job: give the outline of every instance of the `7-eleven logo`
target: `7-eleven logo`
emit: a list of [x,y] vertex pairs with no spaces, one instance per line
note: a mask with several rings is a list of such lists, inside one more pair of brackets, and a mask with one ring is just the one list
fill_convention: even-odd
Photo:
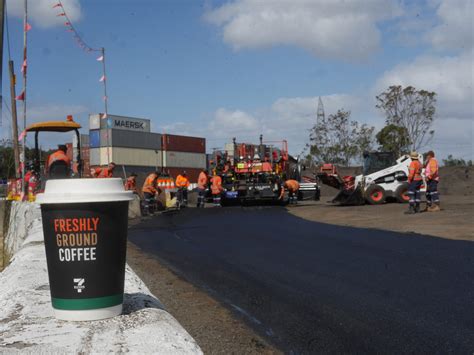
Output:
[[85,279],[83,278],[74,278],[73,280],[76,285],[75,284],[74,289],[76,289],[78,293],[81,293],[83,288],[85,288],[84,283],[85,283]]

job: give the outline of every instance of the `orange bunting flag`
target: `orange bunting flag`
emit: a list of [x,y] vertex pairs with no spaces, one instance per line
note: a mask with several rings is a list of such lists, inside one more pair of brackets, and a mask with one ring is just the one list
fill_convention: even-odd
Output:
[[62,4],[60,3],[58,3],[53,6],[51,7],[53,8],[62,7]]
[[104,114],[101,114],[101,118],[103,119],[107,118],[107,114],[106,113],[102,113]]
[[14,100],[23,101],[25,100],[25,93],[23,90],[22,93],[14,98],[16,99]]
[[106,78],[104,74],[100,79],[100,80],[98,81],[103,82],[107,79]]
[[63,16],[67,16],[66,15],[64,12],[59,14],[58,13],[57,17]]
[[103,61],[104,60],[104,56],[101,56],[97,58],[97,61]]
[[26,23],[24,27],[24,31],[27,32],[31,30],[32,28],[32,26],[28,23]]

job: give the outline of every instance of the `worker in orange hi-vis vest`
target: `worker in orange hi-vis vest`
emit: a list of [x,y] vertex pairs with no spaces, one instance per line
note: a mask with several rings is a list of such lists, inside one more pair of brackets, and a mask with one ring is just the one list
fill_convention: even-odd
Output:
[[131,191],[136,194],[138,194],[138,190],[136,184],[136,180],[137,174],[132,172],[130,176],[126,179],[124,186],[125,190],[127,191]]
[[47,158],[46,165],[46,176],[51,179],[55,179],[66,178],[70,176],[71,172],[71,166],[70,168],[71,161],[67,155],[67,149],[66,145],[58,145],[58,149],[54,152]]
[[198,193],[197,204],[197,208],[203,208],[205,205],[205,196],[206,190],[208,187],[208,181],[209,183],[208,175],[208,171],[206,170],[202,170],[199,175],[197,185]]
[[211,191],[213,198],[213,203],[214,207],[221,207],[221,195],[224,189],[223,190],[222,183],[222,179],[214,170],[214,175],[211,179]]
[[409,166],[409,170],[408,181],[409,185],[407,194],[409,195],[409,210],[404,213],[407,214],[414,214],[420,212],[420,204],[421,200],[420,195],[420,189],[423,182],[421,172],[422,174],[422,166],[419,160],[419,154],[416,152],[411,152],[410,154],[411,162]]
[[188,198],[188,188],[190,184],[186,171],[183,171],[183,173],[177,176],[175,183],[176,189],[177,187],[178,200],[182,206],[187,206]]
[[431,212],[435,212],[440,211],[440,203],[438,190],[439,176],[439,166],[437,160],[435,159],[435,155],[433,151],[429,151],[426,155],[427,159],[425,170],[425,173],[427,185],[426,196],[427,202],[427,206],[426,211]]
[[113,162],[110,162],[107,167],[103,168],[99,167],[93,170],[92,172],[92,176],[95,178],[109,178],[113,177],[113,173],[116,166],[117,165]]
[[149,174],[145,180],[143,185],[142,190],[144,197],[144,211],[152,215],[155,211],[156,202],[155,197],[159,190],[157,183],[159,173],[154,171],[153,173]]
[[279,199],[283,199],[285,188],[288,192],[289,198],[289,204],[297,204],[297,197],[300,186],[298,182],[298,181],[291,179],[287,180],[286,180],[282,186]]

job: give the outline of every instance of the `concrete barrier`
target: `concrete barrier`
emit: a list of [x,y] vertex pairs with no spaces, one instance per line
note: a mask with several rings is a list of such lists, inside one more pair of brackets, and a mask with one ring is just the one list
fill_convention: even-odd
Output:
[[[53,316],[51,305],[39,205],[27,203],[15,203],[12,207],[12,215],[18,218],[9,232],[7,245],[13,256],[10,264],[0,275],[0,352],[15,353],[25,351],[29,353],[96,353],[115,352],[183,354],[202,354],[201,350],[194,340],[164,308],[158,299],[152,295],[146,286],[127,264],[126,268],[124,310],[122,315],[106,320],[90,322],[67,322],[56,320]],[[19,223],[26,223],[25,227]]]

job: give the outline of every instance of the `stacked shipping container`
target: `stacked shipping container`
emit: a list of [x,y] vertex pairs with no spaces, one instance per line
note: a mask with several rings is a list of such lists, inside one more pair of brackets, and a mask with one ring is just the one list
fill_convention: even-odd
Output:
[[205,138],[174,135],[164,135],[150,131],[150,121],[145,119],[132,118],[121,116],[110,115],[106,118],[101,118],[101,114],[91,115],[89,119],[90,129],[89,133],[90,161],[90,166],[103,166],[112,161],[118,165],[117,174],[123,176],[123,169],[128,173],[133,171],[144,174],[154,170],[164,171],[175,177],[185,169],[192,182],[196,181],[199,173],[206,166],[205,145]]

